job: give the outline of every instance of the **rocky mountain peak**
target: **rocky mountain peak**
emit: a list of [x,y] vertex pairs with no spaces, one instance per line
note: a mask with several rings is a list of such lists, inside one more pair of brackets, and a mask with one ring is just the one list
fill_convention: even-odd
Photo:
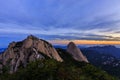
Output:
[[31,35],[29,36],[25,39],[25,40],[17,42],[14,42],[10,43],[8,47],[4,53],[0,55],[0,58],[2,62],[2,66],[0,63],[0,67],[8,65],[10,66],[10,73],[16,72],[19,66],[22,65],[23,65],[24,68],[26,66],[28,62],[37,60],[38,59],[44,59],[45,57],[46,56],[50,58],[52,58],[56,60],[61,62],[63,61],[61,57],[59,55],[55,48],[48,42],[44,40],[38,38],[32,35]]
[[70,42],[67,47],[67,52],[71,54],[75,60],[79,61],[83,61],[88,63],[88,60],[87,59],[83,54],[80,49],[76,46],[74,42]]

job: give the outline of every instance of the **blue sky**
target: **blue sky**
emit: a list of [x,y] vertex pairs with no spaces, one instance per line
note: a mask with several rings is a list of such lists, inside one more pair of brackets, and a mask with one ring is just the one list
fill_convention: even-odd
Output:
[[8,45],[9,42],[14,41],[18,41],[23,39],[28,35],[32,34],[44,39],[49,40],[82,40],[80,39],[89,40],[114,40],[119,41],[120,39],[120,0],[0,0],[0,46],[4,46]]

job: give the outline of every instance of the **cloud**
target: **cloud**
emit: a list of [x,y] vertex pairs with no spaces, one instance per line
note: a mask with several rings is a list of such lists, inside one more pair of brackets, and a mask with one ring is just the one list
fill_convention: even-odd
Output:
[[[111,1],[105,0],[95,1],[97,0],[0,0],[0,38],[3,38],[4,35],[10,39],[10,35],[11,36],[18,39],[15,40],[18,40],[30,34],[33,34],[39,37],[49,40],[59,39],[60,40],[64,39],[66,40],[77,39],[96,40],[120,40],[119,38],[120,34],[120,8],[120,4],[119,6],[120,1],[118,0]],[[17,37],[21,35],[23,36],[20,38]]]

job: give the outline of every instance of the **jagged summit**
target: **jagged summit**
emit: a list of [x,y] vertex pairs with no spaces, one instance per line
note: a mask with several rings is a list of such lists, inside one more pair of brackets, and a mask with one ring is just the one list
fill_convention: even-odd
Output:
[[88,62],[87,58],[83,55],[79,48],[76,46],[74,42],[70,42],[67,47],[67,52],[71,54],[75,60],[79,61],[83,61],[88,63]]
[[39,38],[37,38],[37,37],[33,35],[29,35],[28,37],[27,35],[27,39],[34,39],[39,40]]
[[42,40],[32,35],[28,36],[25,40],[17,42],[14,42],[10,43],[7,49],[4,53],[0,55],[0,58],[2,62],[2,65],[0,64],[1,69],[3,67],[1,66],[8,65],[10,66],[10,73],[16,72],[19,66],[22,65],[23,65],[24,68],[26,66],[28,62],[37,60],[38,59],[44,59],[45,57],[46,56],[50,58],[52,58],[58,61],[62,62],[63,60],[59,55],[55,48],[48,42],[44,40]]
[[37,37],[33,35],[28,35],[30,36],[26,36],[28,37],[24,40],[28,40],[31,39],[35,41],[42,41],[46,43],[47,44],[51,45],[52,47],[52,44],[51,44],[45,40],[41,39],[40,39]]

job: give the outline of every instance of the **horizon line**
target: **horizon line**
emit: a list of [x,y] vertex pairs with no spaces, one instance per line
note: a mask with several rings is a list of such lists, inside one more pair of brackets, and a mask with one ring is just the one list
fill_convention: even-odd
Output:
[[52,43],[53,44],[58,44],[65,45],[69,43],[69,42],[73,42],[78,45],[120,45],[120,41],[114,41],[100,40],[49,40],[48,42]]

